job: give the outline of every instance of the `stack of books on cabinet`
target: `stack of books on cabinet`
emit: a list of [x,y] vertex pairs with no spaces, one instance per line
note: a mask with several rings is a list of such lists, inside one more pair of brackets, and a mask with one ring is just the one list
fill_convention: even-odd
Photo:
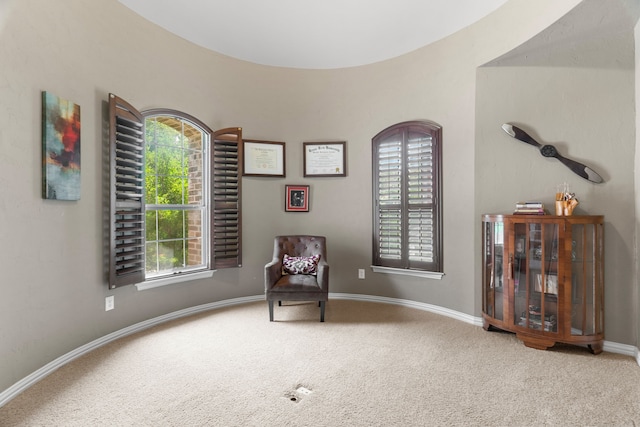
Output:
[[[539,330],[542,328],[542,316],[540,311],[540,307],[529,305],[528,318],[527,320],[527,313],[523,311],[520,319],[519,326],[527,327]],[[552,314],[553,315],[544,315],[544,331],[551,332],[557,332],[557,320],[556,316]]]
[[544,215],[545,213],[544,206],[542,202],[518,202],[515,209],[514,214],[531,215]]

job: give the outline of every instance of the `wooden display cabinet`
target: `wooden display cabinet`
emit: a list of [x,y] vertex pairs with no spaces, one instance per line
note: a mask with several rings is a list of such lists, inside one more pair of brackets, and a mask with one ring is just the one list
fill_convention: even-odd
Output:
[[595,354],[602,353],[604,337],[604,255],[603,216],[502,215],[487,215],[482,216],[482,294],[483,328],[488,331],[492,327],[512,332],[528,347],[546,349],[559,342],[587,346]]

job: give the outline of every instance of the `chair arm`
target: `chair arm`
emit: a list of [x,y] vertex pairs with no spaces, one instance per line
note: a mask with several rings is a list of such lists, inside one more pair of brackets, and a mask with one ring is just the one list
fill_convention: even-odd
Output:
[[271,289],[275,284],[282,276],[282,261],[278,258],[274,258],[272,261],[265,265],[265,273],[264,277],[265,283],[265,291]]
[[326,261],[320,260],[317,269],[317,282],[319,287],[324,290],[328,292],[329,284],[329,265]]

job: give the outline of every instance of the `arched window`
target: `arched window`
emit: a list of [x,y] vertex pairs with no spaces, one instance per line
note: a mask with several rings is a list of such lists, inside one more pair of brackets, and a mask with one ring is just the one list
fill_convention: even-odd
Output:
[[441,157],[442,132],[440,126],[430,121],[410,121],[393,125],[377,134],[372,140],[373,160],[373,198],[374,202],[373,259],[374,266],[442,273]]
[[110,116],[110,288],[146,282],[143,287],[152,287],[148,282],[158,283],[157,279],[180,281],[195,274],[225,267],[237,267],[241,265],[241,172],[238,160],[241,156],[241,128],[227,128],[215,132],[195,117],[175,110],[158,109],[139,112],[125,101],[111,93],[109,102]]
[[145,227],[146,231],[145,270],[147,279],[159,276],[208,268],[209,234],[209,198],[207,197],[209,185],[206,154],[209,150],[211,132],[208,127],[197,120],[180,112],[168,110],[155,110],[142,113],[145,118]]

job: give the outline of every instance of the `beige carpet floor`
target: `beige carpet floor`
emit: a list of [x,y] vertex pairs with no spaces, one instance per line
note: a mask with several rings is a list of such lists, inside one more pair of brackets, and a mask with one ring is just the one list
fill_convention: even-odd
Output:
[[640,368],[633,358],[605,352],[596,356],[581,347],[560,346],[544,351],[526,348],[511,333],[493,332],[449,318],[411,308],[380,303],[334,300],[328,302],[326,322],[320,324],[317,303],[288,303],[275,309],[275,322],[269,323],[267,303],[252,303],[203,313],[174,321],[125,337],[67,364],[0,408],[0,426],[535,426],[539,425],[586,426],[640,426]]

